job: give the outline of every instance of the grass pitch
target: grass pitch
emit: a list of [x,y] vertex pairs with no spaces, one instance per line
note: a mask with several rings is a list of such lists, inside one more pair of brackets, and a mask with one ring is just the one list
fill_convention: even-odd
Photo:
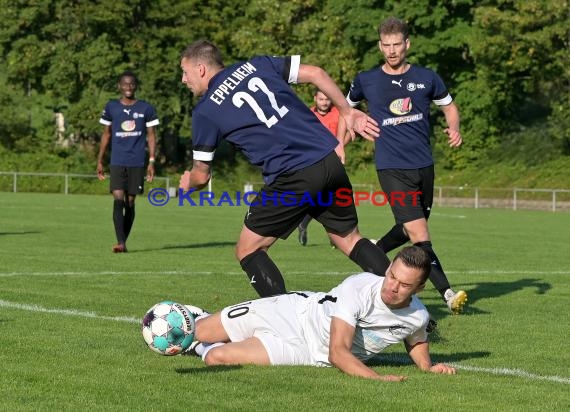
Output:
[[[430,223],[433,243],[453,286],[468,291],[469,304],[464,315],[452,317],[430,284],[420,296],[440,326],[430,345],[434,360],[452,363],[460,370],[457,376],[440,376],[421,372],[409,363],[402,344],[377,357],[374,367],[379,373],[408,375],[408,381],[401,383],[377,382],[347,376],[332,368],[294,367],[205,367],[197,357],[162,357],[145,348],[138,321],[149,307],[164,298],[214,309],[256,297],[232,252],[246,209],[242,207],[178,207],[175,200],[162,207],[151,207],[145,195],[137,198],[136,219],[126,255],[111,254],[114,239],[111,196],[0,193],[0,410],[94,410],[141,411],[234,410],[428,411],[451,410],[564,410],[570,408],[570,357],[568,347],[570,282],[569,213],[435,208]],[[289,290],[328,290],[358,268],[338,251],[331,250],[322,228],[314,221],[309,227],[309,246],[299,247],[295,235],[274,245],[270,253],[284,274]],[[359,212],[361,232],[374,239],[382,235],[393,223],[389,208],[361,206]]]

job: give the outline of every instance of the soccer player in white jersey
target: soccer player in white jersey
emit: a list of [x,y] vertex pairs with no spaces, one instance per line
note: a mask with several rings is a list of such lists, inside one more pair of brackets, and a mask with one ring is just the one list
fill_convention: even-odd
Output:
[[350,375],[386,381],[402,381],[406,376],[381,375],[364,363],[391,345],[403,342],[410,357],[420,369],[434,373],[455,374],[455,368],[439,363],[433,365],[429,353],[428,336],[426,330],[429,319],[428,311],[415,294],[424,288],[431,266],[429,255],[422,249],[416,246],[409,246],[402,249],[386,269],[386,277],[381,277],[365,272],[351,276],[329,292],[297,292],[254,300],[227,307],[215,314],[199,317],[196,324],[196,339],[202,342],[196,351],[208,365],[233,365],[237,364],[334,366]]

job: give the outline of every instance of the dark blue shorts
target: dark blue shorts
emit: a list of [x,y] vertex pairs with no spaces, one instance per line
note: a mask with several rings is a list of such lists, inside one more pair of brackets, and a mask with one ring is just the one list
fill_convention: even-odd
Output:
[[144,193],[144,183],[146,175],[146,169],[143,167],[110,166],[110,192],[117,190],[121,190],[126,192],[131,195],[136,195]]
[[350,232],[359,225],[354,202],[347,202],[345,197],[339,199],[336,192],[340,189],[344,189],[343,194],[352,193],[352,187],[347,173],[334,151],[322,160],[301,170],[280,174],[273,183],[264,186],[252,203],[244,219],[244,225],[258,235],[286,239],[297,227],[307,213],[323,225],[327,231],[339,234]]
[[434,179],[434,167],[431,166],[419,169],[386,169],[377,171],[378,178],[383,191],[389,196],[391,208],[397,224],[401,224],[423,218],[428,219],[430,214],[433,203]]

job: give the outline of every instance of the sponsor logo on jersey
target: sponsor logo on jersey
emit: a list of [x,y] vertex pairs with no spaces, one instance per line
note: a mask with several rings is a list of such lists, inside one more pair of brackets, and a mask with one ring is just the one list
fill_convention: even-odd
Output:
[[411,92],[416,90],[417,89],[425,89],[425,85],[422,83],[409,83],[406,85],[406,89]]
[[398,81],[392,80],[392,84],[395,84],[399,86],[400,88],[401,86],[402,79],[401,79]]
[[424,114],[420,113],[418,114],[384,119],[382,123],[382,126],[395,126],[402,123],[408,123],[415,122],[419,121],[423,119],[423,115]]
[[121,129],[125,131],[133,131],[136,127],[136,122],[133,120],[128,120],[121,123]]
[[406,332],[406,327],[403,325],[396,325],[389,327],[389,329],[388,329],[391,334],[395,336],[405,336]]
[[394,100],[389,106],[389,108],[392,113],[396,115],[404,115],[409,113],[412,109],[412,103],[411,98],[407,97],[406,98],[402,98]]

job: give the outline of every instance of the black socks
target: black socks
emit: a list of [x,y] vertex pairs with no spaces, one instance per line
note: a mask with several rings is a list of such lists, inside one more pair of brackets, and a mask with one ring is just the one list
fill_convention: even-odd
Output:
[[125,204],[124,223],[124,227],[125,241],[127,240],[131,231],[134,222],[135,216],[135,206],[134,204],[130,205],[127,203]]
[[355,245],[349,255],[349,258],[359,265],[364,271],[370,272],[380,276],[385,276],[386,271],[390,264],[390,261],[384,252],[377,246],[368,239],[362,237]]
[[120,244],[125,244],[128,237],[132,228],[135,217],[135,208],[134,204],[131,206],[126,202],[124,200],[114,199],[113,212],[113,218],[115,229],[117,241]]
[[397,224],[391,228],[389,232],[384,235],[377,243],[378,246],[386,253],[387,253],[407,243],[410,239],[405,232],[402,224]]
[[124,227],[125,229],[125,220],[123,212],[125,204],[124,200],[115,199],[113,207],[113,220],[116,234],[117,242],[120,244],[125,244],[126,240],[125,232]]
[[243,258],[240,262],[241,267],[246,273],[252,285],[260,297],[266,297],[286,293],[284,280],[278,268],[265,251],[258,250]]
[[430,257],[432,267],[431,272],[429,278],[433,284],[435,288],[439,291],[442,296],[444,296],[445,291],[451,287],[437,256],[433,250],[431,241],[416,242],[414,245],[419,247],[426,251]]

